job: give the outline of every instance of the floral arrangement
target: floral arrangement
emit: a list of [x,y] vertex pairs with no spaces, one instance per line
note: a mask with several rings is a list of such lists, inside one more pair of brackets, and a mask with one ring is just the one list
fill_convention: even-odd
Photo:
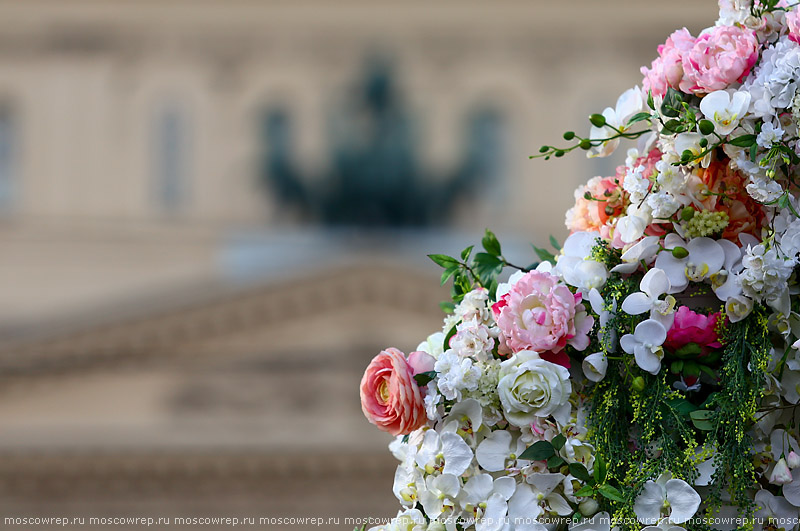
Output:
[[377,427],[398,437],[389,447],[399,461],[393,491],[403,508],[390,524],[373,529],[510,531],[642,529],[652,531],[727,529],[797,529],[800,522],[800,458],[798,414],[800,399],[800,200],[800,130],[800,10],[785,0],[720,0],[720,20],[694,37],[686,28],[671,34],[650,66],[642,68],[643,85],[624,92],[614,107],[592,116],[589,136],[564,133],[565,147],[543,146],[536,157],[559,157],[578,149],[593,157],[611,154],[624,139],[636,141],[614,176],[596,177],[578,189],[565,221],[571,234],[561,247],[551,238],[555,253],[534,246],[539,262],[524,268],[507,262],[497,238],[487,230],[480,253],[468,247],[458,257],[430,255],[444,270],[441,283],[452,282],[452,300],[442,305],[447,314],[442,330],[428,337],[408,356],[395,349],[384,350],[370,363],[360,386],[364,414]]

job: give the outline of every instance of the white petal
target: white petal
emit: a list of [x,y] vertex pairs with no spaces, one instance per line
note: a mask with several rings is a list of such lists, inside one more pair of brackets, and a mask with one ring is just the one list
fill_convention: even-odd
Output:
[[592,288],[589,293],[588,298],[593,312],[599,315],[603,313],[604,309],[605,303],[600,293],[596,288]]
[[599,232],[588,232],[582,231],[571,234],[565,241],[562,248],[565,255],[579,258],[582,260],[591,254],[592,249],[595,245],[597,240],[600,236]]
[[502,477],[495,480],[493,487],[494,492],[500,494],[506,500],[510,499],[513,495],[516,489],[517,484],[515,478],[507,476],[506,477]]
[[800,507],[800,467],[792,471],[793,480],[791,484],[784,485],[782,489],[783,495],[789,503],[796,507]]
[[441,444],[439,434],[433,430],[427,430],[423,437],[423,441],[415,458],[418,465],[423,468],[432,461],[441,448]]
[[671,507],[670,522],[679,524],[688,521],[696,512],[699,507],[701,500],[699,495],[689,484],[682,480],[676,479],[671,479],[666,483],[667,499]]
[[646,293],[651,297],[656,298],[668,292],[671,287],[669,279],[667,275],[663,270],[656,268],[651,268],[644,276],[641,281],[640,286],[641,290]]
[[658,523],[661,509],[665,500],[665,493],[661,486],[652,481],[645,482],[645,484],[640,495],[636,499],[634,505],[634,511],[639,521],[644,524],[649,525],[654,525]]
[[445,474],[453,474],[459,476],[466,471],[472,461],[473,453],[462,437],[454,433],[445,433],[441,436],[442,444],[442,451],[445,461],[445,465],[442,471]]
[[662,324],[652,319],[647,319],[637,325],[634,332],[634,336],[639,343],[643,343],[651,345],[662,345],[666,338],[667,331]]
[[645,371],[655,375],[660,371],[661,365],[661,360],[649,349],[641,345],[637,345],[634,354],[635,361],[640,368]]
[[493,490],[493,478],[488,474],[478,474],[470,478],[464,486],[463,489],[465,495],[463,504],[469,503],[475,505],[486,500]]
[[682,259],[675,258],[670,250],[666,250],[659,253],[655,263],[655,267],[664,271],[668,278],[671,286],[670,293],[677,293],[683,291],[688,285],[688,280],[685,273],[686,263],[686,258]]
[[486,508],[483,517],[477,521],[475,527],[476,531],[498,531],[502,529],[504,525],[508,507],[507,502],[500,494],[494,493],[486,501]]
[[622,305],[622,310],[629,315],[638,315],[646,312],[651,309],[653,301],[649,296],[641,292],[635,292],[626,297]]
[[699,237],[691,240],[686,247],[689,252],[688,261],[696,265],[705,264],[708,266],[708,271],[707,276],[720,270],[724,264],[725,260],[725,254],[723,250],[715,240],[705,237]]
[[638,266],[641,259],[648,262],[654,258],[659,249],[659,236],[647,236],[635,244],[622,254],[621,258],[623,262],[634,262]]
[[728,240],[718,240],[716,243],[722,247],[725,255],[724,268],[729,271],[736,271],[741,263],[742,255],[741,248],[734,243]]
[[540,493],[547,497],[565,478],[564,474],[557,473],[532,473],[527,477],[527,482],[532,485],[537,494]]
[[633,334],[625,334],[620,340],[620,345],[625,352],[629,354],[633,354],[637,345],[639,344],[635,338]]
[[564,497],[556,493],[552,493],[547,497],[547,501],[549,506],[551,510],[556,512],[558,515],[563,516],[571,515],[573,511],[571,507]]
[[598,352],[589,355],[583,360],[582,365],[583,372],[587,379],[594,382],[599,382],[605,377],[608,365],[608,361],[605,354],[602,352]]
[[460,489],[460,480],[456,475],[444,473],[437,477],[436,477],[433,483],[436,489],[452,498],[458,496]]
[[504,470],[506,461],[510,454],[510,448],[512,437],[508,431],[502,430],[497,430],[492,433],[478,445],[475,454],[478,464],[487,471],[494,472]]

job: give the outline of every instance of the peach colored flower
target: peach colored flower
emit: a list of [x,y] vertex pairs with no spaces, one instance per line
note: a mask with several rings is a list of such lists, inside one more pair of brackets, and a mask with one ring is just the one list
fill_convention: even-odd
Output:
[[689,184],[695,196],[706,210],[725,212],[729,217],[729,223],[722,233],[722,237],[740,245],[739,233],[751,234],[760,239],[761,230],[767,222],[766,214],[763,206],[754,200],[746,191],[746,178],[739,172],[731,168],[728,159],[712,161],[708,168],[699,170],[699,175],[692,175]]
[[507,345],[512,351],[531,350],[538,352],[544,358],[565,366],[569,364],[568,358],[558,355],[568,343],[579,350],[585,349],[589,343],[588,334],[593,325],[593,318],[589,316],[581,302],[582,298],[580,294],[574,294],[553,274],[537,271],[533,271],[523,275],[493,307],[495,318]]
[[[585,185],[577,189],[575,193],[576,202],[574,207],[567,212],[566,226],[572,232],[587,231],[585,232],[601,231],[610,219],[623,214],[626,204],[624,200],[624,192],[621,185],[621,180],[616,177],[594,177]],[[584,197],[588,193],[591,199]]]
[[395,348],[388,348],[377,355],[369,364],[361,380],[360,391],[362,410],[369,421],[380,429],[393,435],[408,434],[426,424],[427,418],[424,403],[424,393],[414,379],[414,374],[432,369],[434,359],[425,352],[410,353],[408,361],[402,352]]
[[753,30],[736,26],[718,26],[698,37],[691,49],[682,55],[683,78],[678,86],[685,93],[704,94],[726,88],[734,83],[739,82],[748,74],[758,58],[759,43]]

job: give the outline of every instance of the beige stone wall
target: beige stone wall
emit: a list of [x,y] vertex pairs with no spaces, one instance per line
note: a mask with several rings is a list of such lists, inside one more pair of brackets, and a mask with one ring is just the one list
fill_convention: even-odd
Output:
[[[478,103],[487,102],[502,108],[509,122],[508,180],[490,202],[464,209],[456,223],[474,230],[489,225],[541,238],[549,233],[563,234],[562,219],[574,187],[604,167],[590,164],[579,155],[557,163],[526,160],[542,143],[557,141],[564,129],[586,130],[585,115],[615,101],[617,94],[641,80],[637,69],[655,56],[655,47],[675,28],[686,24],[694,31],[715,20],[715,2],[678,1],[665,5],[648,2],[580,0],[565,8],[556,3],[533,0],[406,2],[372,1],[220,2],[51,1],[37,0],[0,2],[0,98],[11,105],[19,121],[19,195],[13,217],[26,222],[61,224],[81,220],[120,225],[182,222],[219,228],[237,224],[275,223],[269,200],[256,188],[257,113],[267,105],[281,102],[296,114],[299,137],[298,158],[307,170],[325,168],[324,112],[348,89],[370,50],[385,50],[394,57],[405,94],[420,120],[426,165],[448,169],[458,160],[464,115]],[[173,101],[186,110],[190,131],[190,186],[186,207],[166,216],[153,200],[153,118],[160,106]]]

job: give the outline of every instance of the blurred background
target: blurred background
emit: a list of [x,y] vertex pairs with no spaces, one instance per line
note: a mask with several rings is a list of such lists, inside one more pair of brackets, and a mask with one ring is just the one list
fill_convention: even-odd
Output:
[[390,438],[367,423],[360,410],[357,384],[369,360],[382,348],[393,345],[407,352],[441,326],[439,269],[424,257],[431,252],[456,253],[493,228],[511,262],[533,262],[530,244],[565,238],[564,214],[573,202],[573,190],[594,175],[611,175],[618,160],[587,160],[582,153],[549,162],[527,159],[544,143],[558,143],[563,130],[587,131],[587,115],[613,105],[619,93],[641,81],[639,67],[650,62],[669,33],[685,25],[694,33],[717,19],[714,1],[576,0],[567,4],[537,0],[156,0],[0,0],[0,338],[0,517],[65,516],[233,516],[328,516],[360,518],[389,516],[398,510],[391,489],[395,463],[385,446]]

